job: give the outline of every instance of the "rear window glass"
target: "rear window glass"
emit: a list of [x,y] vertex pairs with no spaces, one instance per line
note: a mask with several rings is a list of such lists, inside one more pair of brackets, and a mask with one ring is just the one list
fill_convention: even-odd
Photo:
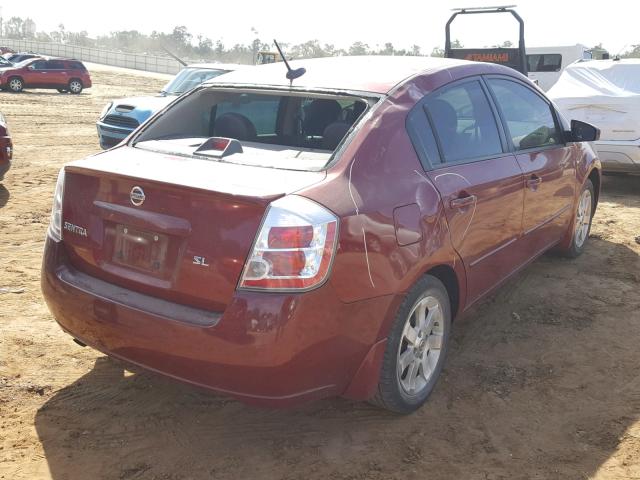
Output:
[[61,70],[65,68],[65,64],[61,61],[55,60],[49,60],[51,61],[47,61],[44,68],[54,70]]
[[273,97],[261,95],[247,95],[240,98],[242,102],[234,101],[235,99],[221,102],[213,107],[212,115],[213,120],[213,134],[216,135],[216,122],[219,128],[225,129],[224,118],[231,116],[243,116],[250,120],[255,128],[256,132],[256,136],[263,136],[276,135],[276,127],[279,108],[281,99],[278,97]]
[[86,68],[81,62],[77,62],[75,61],[73,62],[69,62],[69,67],[70,69],[79,70],[86,70]]
[[38,70],[43,69],[45,69],[47,65],[47,62],[43,60],[39,60],[41,61],[36,61],[30,64],[32,67],[33,68]]
[[[261,164],[257,149],[272,152],[262,156],[266,166],[278,167],[278,155],[287,168],[305,169],[305,159],[312,159],[315,166],[319,163],[323,166],[357,120],[367,108],[368,102],[362,98],[342,96],[309,96],[294,94],[243,92],[204,88],[175,104],[144,130],[136,140],[137,147],[196,156],[195,150],[209,137],[218,137],[234,139],[242,143],[244,152],[236,154],[231,158],[222,157],[221,160],[255,164]],[[299,159],[299,165],[295,165],[295,158]]]

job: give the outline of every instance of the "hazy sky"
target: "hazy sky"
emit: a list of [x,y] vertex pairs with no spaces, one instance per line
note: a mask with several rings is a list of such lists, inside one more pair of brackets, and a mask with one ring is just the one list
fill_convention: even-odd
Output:
[[[444,46],[444,25],[453,7],[501,4],[495,0],[389,1],[384,2],[375,0],[360,2],[344,0],[298,1],[285,0],[269,2],[250,0],[228,2],[217,0],[158,1],[138,0],[109,0],[74,3],[74,7],[49,0],[29,0],[22,2],[0,1],[1,13],[5,20],[12,16],[31,17],[39,30],[51,31],[61,23],[70,31],[86,30],[93,36],[111,31],[135,29],[147,33],[154,31],[171,31],[175,25],[184,25],[195,35],[202,34],[215,40],[220,39],[228,46],[234,43],[249,43],[254,37],[250,28],[255,27],[261,39],[269,40],[275,37],[283,42],[294,43],[315,39],[345,48],[358,39],[373,46],[391,41],[396,48],[407,48],[414,44],[420,45],[427,54],[435,46]],[[603,2],[580,1],[558,0],[519,0],[517,10],[524,19],[527,46],[536,46],[585,44],[590,47],[601,42],[613,54],[633,44],[640,44],[640,0],[607,0]],[[517,24],[511,17],[503,14],[459,18],[453,25],[452,34],[467,46],[487,46],[507,40],[517,41]]]

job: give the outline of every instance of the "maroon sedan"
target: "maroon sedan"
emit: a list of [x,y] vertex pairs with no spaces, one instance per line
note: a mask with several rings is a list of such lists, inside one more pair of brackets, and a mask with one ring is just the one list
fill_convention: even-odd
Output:
[[442,369],[450,338],[452,320],[551,247],[575,257],[584,250],[599,192],[601,166],[587,142],[597,137],[598,129],[580,122],[567,123],[540,90],[515,70],[491,64],[417,57],[342,57],[301,61],[307,73],[289,83],[283,63],[234,72],[210,82],[180,98],[138,129],[123,146],[65,166],[60,172],[44,257],[42,288],[49,307],[62,328],[81,343],[148,369],[254,403],[282,406],[333,395],[374,402],[393,411],[408,413],[424,404]]
[[4,116],[0,112],[0,181],[2,181],[6,172],[9,170],[11,163],[13,152],[13,147],[7,124]]
[[83,63],[74,59],[51,58],[30,58],[14,65],[13,67],[0,69],[0,88],[16,93],[22,92],[26,88],[56,89],[61,93],[69,92],[73,94],[80,94],[83,89],[92,87],[90,75]]

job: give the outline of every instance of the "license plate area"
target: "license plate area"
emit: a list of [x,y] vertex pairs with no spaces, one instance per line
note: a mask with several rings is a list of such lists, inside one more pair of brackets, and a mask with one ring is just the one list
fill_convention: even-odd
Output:
[[115,246],[112,259],[113,263],[146,272],[157,274],[162,274],[164,271],[167,257],[168,239],[166,235],[145,231],[120,224],[115,228]]

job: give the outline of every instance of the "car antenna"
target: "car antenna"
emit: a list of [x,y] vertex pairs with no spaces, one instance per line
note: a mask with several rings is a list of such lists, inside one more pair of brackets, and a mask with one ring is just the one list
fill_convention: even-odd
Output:
[[162,48],[165,52],[181,64],[185,67],[188,66],[188,63],[187,63],[176,55],[171,52],[167,47],[163,45]]
[[287,69],[286,77],[290,82],[290,87],[294,80],[300,77],[306,73],[306,68],[302,67],[295,69],[295,70],[291,68],[278,43],[274,38],[274,43],[280,55],[284,62]]

